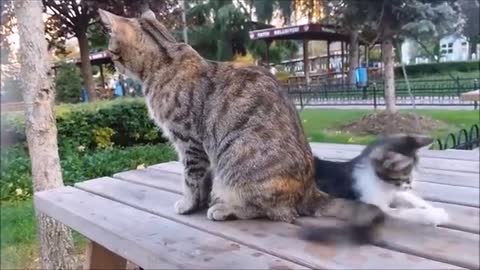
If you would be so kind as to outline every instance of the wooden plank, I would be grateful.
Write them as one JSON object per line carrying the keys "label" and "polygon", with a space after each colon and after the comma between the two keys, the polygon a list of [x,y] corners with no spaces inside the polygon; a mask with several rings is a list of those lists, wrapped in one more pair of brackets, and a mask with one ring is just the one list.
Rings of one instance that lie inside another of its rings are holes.
{"label": "wooden plank", "polygon": [[[417,181],[414,186],[414,190],[422,197],[428,200],[462,205],[474,207],[479,207],[480,201],[480,190],[476,188],[472,188],[459,186],[453,186]],[[142,174],[142,178],[128,177],[129,181],[136,181],[140,183],[144,182],[149,183],[152,185],[156,185],[156,180],[163,177],[160,172],[155,172],[151,169],[165,171],[169,172],[168,179],[171,179],[171,173],[181,173],[183,170],[183,165],[178,162],[169,162],[167,163],[157,164],[150,167],[143,171],[145,175]],[[168,187],[170,189],[174,188],[176,181],[172,181]],[[123,172],[115,175],[121,178],[125,178]],[[181,186],[177,186],[176,192],[182,192]],[[135,171],[131,173],[135,176]]]}
{"label": "wooden plank", "polygon": [[429,182],[442,184],[449,185],[469,187],[476,188],[480,188],[480,184],[479,175],[475,173],[471,173],[448,171],[440,171],[433,169],[426,169],[424,168],[418,171],[414,180],[418,181]]}
{"label": "wooden plank", "polygon": [[[480,184],[479,178],[478,174],[470,173],[441,171],[440,173],[438,170],[430,169],[425,169],[423,168],[417,172],[415,180],[417,181],[426,182],[436,183],[449,185],[479,188]],[[153,165],[148,168],[160,169],[174,173],[183,173],[182,165],[178,162],[174,161]]]}
{"label": "wooden plank", "polygon": [[427,200],[468,206],[473,207],[480,207],[480,190],[475,188],[445,185],[425,182],[416,182],[414,186],[414,190],[424,198]]}
{"label": "wooden plank", "polygon": [[126,269],[127,265],[127,261],[123,258],[112,252],[104,247],[93,241],[89,241],[87,245],[86,252],[85,264],[84,269],[103,269],[108,270],[106,269],[115,270]]}
{"label": "wooden plank", "polygon": [[[480,242],[480,235],[441,228],[435,228],[428,226],[424,226],[399,220],[388,220],[379,232],[381,236],[376,245],[393,250],[417,255],[426,258],[452,264],[471,269],[478,269],[480,266],[479,258],[480,250],[479,246]],[[330,226],[343,223],[329,218],[318,218],[304,217],[296,222],[303,225]]]}
{"label": "wooden plank", "polygon": [[[122,257],[144,268],[155,269],[224,269],[233,267],[254,269],[279,268],[305,268],[300,265],[269,255],[265,253],[175,222],[93,194],[71,187],[67,187],[59,189],[46,191],[35,194],[35,206],[38,210],[70,227]],[[125,190],[133,198],[141,199],[145,194],[141,190],[132,191]]]}
{"label": "wooden plank", "polygon": [[450,219],[448,223],[441,226],[444,227],[478,234],[480,233],[480,212],[478,208],[444,203],[438,202],[431,202],[436,207],[444,208],[449,215]]}
{"label": "wooden plank", "polygon": [[[419,167],[422,168],[435,169],[441,171],[454,171],[474,173],[478,174],[480,171],[480,165],[479,161],[452,160],[448,160],[439,158],[420,157],[419,162]],[[324,149],[313,145],[312,150],[315,155],[321,158],[328,159],[348,160],[357,156],[361,152],[357,151],[353,151],[338,149]]]}
{"label": "wooden plank", "polygon": [[[472,151],[455,151],[449,152],[442,150],[433,150],[421,149],[420,152],[420,156],[423,157],[439,158],[448,159],[462,160],[471,161],[479,161],[480,159],[479,154]],[[361,152],[365,147],[364,145],[344,144],[320,143],[310,143],[313,149],[314,146],[319,149],[330,149],[339,150],[356,151]]]}
{"label": "wooden plank", "polygon": [[[333,268],[368,269],[379,268],[383,269],[394,268],[409,268],[437,269],[452,268],[453,266],[415,256],[367,245],[353,248],[345,245],[321,245],[298,239],[298,226],[291,224],[261,220],[256,220],[221,222],[213,222],[207,219],[204,212],[190,215],[179,215],[174,212],[173,205],[176,200],[181,199],[180,195],[166,191],[124,181],[110,179],[98,179],[77,184],[78,187],[138,208],[204,231],[269,253],[280,258],[287,259],[312,268]],[[159,186],[162,180],[158,179]]]}

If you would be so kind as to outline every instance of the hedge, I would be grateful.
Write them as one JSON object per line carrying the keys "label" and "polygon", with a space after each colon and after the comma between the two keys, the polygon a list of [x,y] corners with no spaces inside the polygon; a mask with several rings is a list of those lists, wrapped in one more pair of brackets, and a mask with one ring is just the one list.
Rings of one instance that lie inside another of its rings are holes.
{"label": "hedge", "polygon": [[[457,71],[455,72],[463,72],[480,71],[479,62],[477,61],[466,61],[462,62],[451,62],[431,63],[408,65],[406,67],[406,71],[409,76],[417,76],[427,74],[444,73]],[[404,77],[401,66],[395,68],[395,72],[396,76]]]}
{"label": "hedge", "polygon": [[[71,185],[77,182],[104,176],[110,176],[115,173],[138,168],[138,166],[146,166],[178,159],[173,148],[166,144],[160,144],[158,145],[146,145],[121,148],[120,147],[105,149],[89,150],[79,147],[75,148],[70,146],[64,148],[60,155],[63,179],[66,185]],[[21,200],[30,198],[32,194],[31,166],[30,161],[26,147],[21,144],[1,150],[1,157],[2,163],[1,170],[0,201],[12,200]]]}
{"label": "hedge", "polygon": [[[143,99],[124,99],[115,101],[89,104],[67,105],[63,105],[56,108],[56,117],[58,133],[58,137],[60,148],[66,145],[81,146],[91,149],[104,148],[108,148],[112,146],[130,146],[139,144],[154,143],[162,143],[166,141],[161,135],[160,131],[149,117],[146,106]],[[25,130],[25,123],[23,119],[23,114],[13,113],[2,115],[2,143],[7,144],[21,143],[26,141]]]}

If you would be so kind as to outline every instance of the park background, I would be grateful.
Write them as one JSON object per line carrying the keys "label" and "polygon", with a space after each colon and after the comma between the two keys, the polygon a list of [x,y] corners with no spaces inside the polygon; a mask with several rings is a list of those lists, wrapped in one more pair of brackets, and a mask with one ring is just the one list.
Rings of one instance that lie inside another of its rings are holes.
{"label": "park background", "polygon": [[[328,1],[316,0],[269,1],[255,0],[217,1],[148,1],[158,18],[182,41],[186,41],[207,59],[265,66],[275,74],[290,97],[299,106],[302,121],[309,140],[315,142],[366,144],[389,129],[386,123],[403,123],[393,126],[405,131],[416,130],[408,85],[418,106],[415,112],[419,116],[423,131],[444,142],[447,135],[465,128],[469,133],[472,125],[479,124],[479,115],[472,102],[461,101],[460,94],[479,88],[479,4],[473,0],[412,0],[378,1],[378,5],[367,1]],[[55,113],[63,179],[67,185],[77,182],[176,159],[176,154],[149,118],[142,96],[141,83],[118,75],[105,52],[109,40],[100,24],[96,8],[103,8],[120,15],[137,16],[139,11],[135,1],[68,1],[43,0],[46,29],[45,36],[49,45],[49,56],[55,81],[56,95]],[[26,140],[24,114],[17,53],[19,46],[12,1],[2,1],[1,91],[2,113],[1,185],[0,189],[1,211],[1,269],[39,268],[38,249],[32,200],[32,185],[30,161]],[[303,40],[253,40],[248,33],[269,28],[316,24],[327,25],[348,39],[344,43],[311,40],[304,46]],[[357,86],[354,72],[358,66],[367,68],[369,81],[367,86]],[[384,98],[388,81],[393,81],[394,107]],[[74,234],[78,254],[82,254],[85,240]],[[391,65],[393,76],[385,76],[385,69]],[[384,1],[400,9],[385,9]],[[390,54],[385,53],[389,48],[385,41],[392,42]],[[408,78],[409,86],[402,70],[403,62]],[[311,76],[305,80],[305,66]],[[306,65],[304,51],[308,52]],[[384,31],[387,24],[390,30]]]}

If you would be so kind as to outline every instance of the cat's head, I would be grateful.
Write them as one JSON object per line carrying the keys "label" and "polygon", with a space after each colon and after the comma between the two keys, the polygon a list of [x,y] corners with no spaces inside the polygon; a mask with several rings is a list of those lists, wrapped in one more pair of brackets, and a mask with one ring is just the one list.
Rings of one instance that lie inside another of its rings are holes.
{"label": "cat's head", "polygon": [[128,18],[116,15],[105,10],[99,9],[100,18],[103,24],[108,31],[110,37],[108,47],[111,58],[119,72],[140,79],[144,79],[144,74],[150,70],[159,69],[158,65],[163,65],[167,66],[171,60],[168,52],[176,43],[175,39],[169,32],[155,17],[154,13],[150,10],[142,14],[140,18]]}
{"label": "cat's head", "polygon": [[412,189],[412,172],[418,162],[418,150],[431,144],[434,140],[430,137],[421,135],[407,135],[399,134],[382,138],[366,148],[364,154],[368,156],[377,176],[384,181],[401,189]]}

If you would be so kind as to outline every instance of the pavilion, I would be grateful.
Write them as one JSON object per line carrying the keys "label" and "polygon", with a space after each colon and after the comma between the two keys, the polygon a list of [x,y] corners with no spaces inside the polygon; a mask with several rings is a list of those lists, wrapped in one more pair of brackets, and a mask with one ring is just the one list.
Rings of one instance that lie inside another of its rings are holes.
{"label": "pavilion", "polygon": [[[332,56],[330,51],[331,43],[336,42],[341,42],[341,63],[342,69],[341,73],[344,74],[347,61],[346,52],[349,52],[349,36],[347,32],[336,26],[323,24],[311,23],[309,24],[298,25],[278,28],[272,28],[250,31],[249,34],[251,40],[261,40],[265,41],[268,48],[274,40],[303,40],[303,69],[306,83],[310,83],[310,69],[309,71],[310,62],[308,50],[308,42],[311,40],[327,41],[327,53],[326,60],[328,69]],[[368,57],[366,44],[360,41],[359,45],[363,45],[365,50],[365,56]],[[269,62],[268,50],[267,51],[266,59],[268,66]]]}

